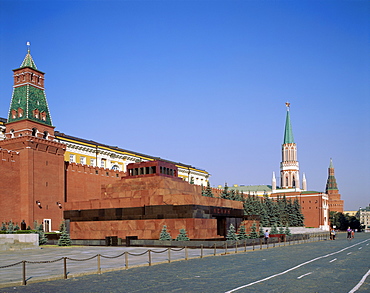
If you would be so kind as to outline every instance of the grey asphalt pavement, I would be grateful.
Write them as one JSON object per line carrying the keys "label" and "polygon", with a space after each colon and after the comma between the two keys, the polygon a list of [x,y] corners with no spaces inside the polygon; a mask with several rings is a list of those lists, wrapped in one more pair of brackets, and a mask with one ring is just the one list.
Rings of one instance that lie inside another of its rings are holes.
{"label": "grey asphalt pavement", "polygon": [[[344,234],[339,234],[336,241],[307,242],[297,245],[283,246],[267,249],[235,253],[219,256],[213,256],[155,265],[77,277],[70,277],[66,280],[59,280],[35,283],[30,283],[26,286],[14,286],[0,289],[0,292],[140,292],[302,292],[352,292],[370,292],[370,276],[366,278],[366,274],[370,272],[370,233],[357,233],[355,239],[347,241]],[[96,258],[93,267],[96,271]]]}

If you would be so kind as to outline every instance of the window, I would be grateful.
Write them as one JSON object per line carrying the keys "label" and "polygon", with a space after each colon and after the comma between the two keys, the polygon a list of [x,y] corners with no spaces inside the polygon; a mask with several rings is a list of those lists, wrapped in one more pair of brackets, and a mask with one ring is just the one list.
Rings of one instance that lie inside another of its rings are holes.
{"label": "window", "polygon": [[111,169],[114,170],[120,170],[120,167],[116,164],[114,165],[113,165]]}
{"label": "window", "polygon": [[105,168],[106,164],[106,160],[104,159],[102,159],[101,162],[101,168]]}
{"label": "window", "polygon": [[71,162],[71,163],[75,162],[75,155],[70,155],[69,158],[69,162]]}
{"label": "window", "polygon": [[80,164],[86,164],[86,157],[81,156],[80,159]]}
{"label": "window", "polygon": [[95,166],[95,159],[90,159],[90,164],[91,166]]}

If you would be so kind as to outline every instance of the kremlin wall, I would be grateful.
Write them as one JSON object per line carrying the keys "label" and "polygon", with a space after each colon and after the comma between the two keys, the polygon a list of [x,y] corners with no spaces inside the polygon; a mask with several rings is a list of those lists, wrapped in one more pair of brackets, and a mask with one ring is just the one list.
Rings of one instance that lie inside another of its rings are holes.
{"label": "kremlin wall", "polygon": [[[23,220],[31,227],[35,221],[43,223],[45,232],[57,231],[62,221],[65,221],[72,239],[103,239],[108,236],[127,237],[137,237],[141,239],[157,239],[164,224],[174,233],[184,228],[191,239],[215,239],[225,237],[230,223],[237,227],[243,223],[249,229],[253,222],[245,219],[242,202],[219,198],[220,189],[213,189],[214,197],[202,196],[202,186],[206,186],[209,180],[209,173],[204,170],[184,164],[130,151],[67,135],[54,130],[44,90],[44,73],[38,70],[29,50],[20,67],[14,70],[14,87],[8,119],[0,118],[0,202],[0,221],[19,223]],[[300,188],[299,169],[290,121],[289,106],[287,106],[287,120],[283,148],[290,150],[283,153],[281,172],[281,187],[277,187],[273,177],[272,187],[267,195],[273,198],[284,195],[288,197],[299,199],[305,219],[305,225],[311,227],[319,227],[325,230],[329,228],[329,207],[337,211],[343,211],[343,202],[340,198],[334,175],[334,169],[331,161],[326,193],[306,191],[305,177],[303,189]]]}

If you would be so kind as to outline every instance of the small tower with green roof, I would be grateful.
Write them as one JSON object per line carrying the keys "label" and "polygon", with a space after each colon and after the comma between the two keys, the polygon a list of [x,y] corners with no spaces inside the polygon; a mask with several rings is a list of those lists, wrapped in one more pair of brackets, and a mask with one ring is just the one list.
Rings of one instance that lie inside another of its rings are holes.
{"label": "small tower with green roof", "polygon": [[332,158],[330,158],[330,162],[328,170],[328,177],[326,185],[326,195],[327,193],[329,198],[328,202],[329,208],[330,211],[343,212],[343,200],[341,200],[341,195],[340,195],[335,176],[334,171],[335,173],[334,168],[332,160]]}
{"label": "small tower with green roof", "polygon": [[19,68],[13,70],[14,81],[13,92],[8,115],[7,128],[6,136],[8,139],[26,135],[31,135],[36,137],[48,139],[52,140],[54,137],[54,128],[52,125],[51,117],[46,98],[44,86],[44,73],[38,69],[30,53],[29,46],[27,53]]}
{"label": "small tower with green roof", "polygon": [[282,161],[280,165],[281,186],[279,187],[286,189],[295,189],[300,190],[299,168],[299,164],[297,158],[297,147],[294,141],[293,133],[292,128],[290,116],[290,103],[287,102],[286,105],[287,109],[284,136],[284,140],[282,146]]}

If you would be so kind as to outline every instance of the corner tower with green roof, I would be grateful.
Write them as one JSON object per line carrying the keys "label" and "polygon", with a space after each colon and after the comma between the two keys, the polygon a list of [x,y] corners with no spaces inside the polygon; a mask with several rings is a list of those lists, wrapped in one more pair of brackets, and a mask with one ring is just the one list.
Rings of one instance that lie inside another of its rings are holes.
{"label": "corner tower with green roof", "polygon": [[286,117],[285,129],[284,134],[284,140],[282,146],[282,160],[280,166],[280,171],[281,185],[280,187],[284,189],[293,189],[300,190],[299,164],[297,160],[297,147],[294,141],[294,139],[291,122],[290,115],[290,103],[286,103],[287,110]]}
{"label": "corner tower with green roof", "polygon": [[342,199],[341,201],[341,196],[339,192],[334,172],[334,168],[333,163],[331,158],[328,170],[328,177],[326,185],[326,195],[327,193],[329,198],[328,202],[329,208],[330,211],[343,212],[344,208],[343,205],[344,203]]}
{"label": "corner tower with green roof", "polygon": [[25,135],[32,135],[41,138],[54,139],[54,128],[52,125],[51,117],[46,98],[44,86],[44,73],[37,69],[37,67],[28,48],[28,51],[20,67],[13,70],[14,81],[13,92],[8,115],[7,132],[7,138],[13,138]]}

